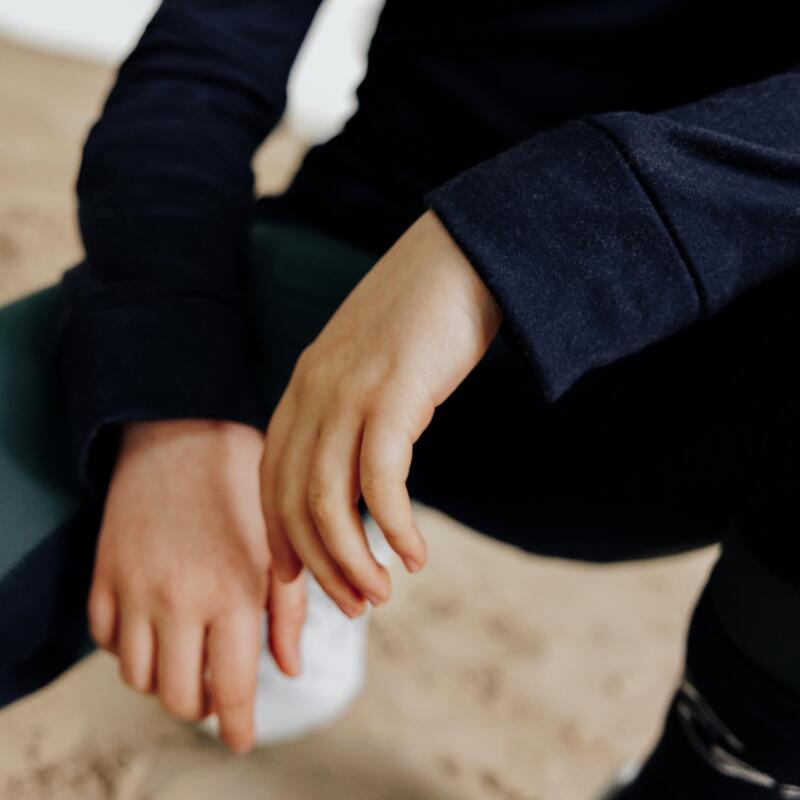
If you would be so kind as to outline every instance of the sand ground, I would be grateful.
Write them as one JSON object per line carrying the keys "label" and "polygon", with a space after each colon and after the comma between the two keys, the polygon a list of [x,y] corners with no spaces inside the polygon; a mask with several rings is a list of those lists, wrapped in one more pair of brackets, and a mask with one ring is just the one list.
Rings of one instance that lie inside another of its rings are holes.
{"label": "sand ground", "polygon": [[[112,658],[95,654],[49,688],[0,712],[0,800],[209,800],[213,798],[307,800],[588,800],[621,763],[646,751],[657,731],[660,717],[677,678],[687,615],[713,559],[712,551],[650,563],[598,568],[535,558],[494,543],[429,510],[420,509],[419,522],[431,545],[430,567],[413,579],[397,575],[395,600],[373,616],[368,689],[344,719],[324,733],[237,759],[163,714],[155,703],[121,687]],[[112,77],[107,69],[0,43],[0,302],[49,283],[80,256],[72,193],[81,142]],[[290,175],[303,146],[281,131],[257,160],[261,188],[278,188]]]}

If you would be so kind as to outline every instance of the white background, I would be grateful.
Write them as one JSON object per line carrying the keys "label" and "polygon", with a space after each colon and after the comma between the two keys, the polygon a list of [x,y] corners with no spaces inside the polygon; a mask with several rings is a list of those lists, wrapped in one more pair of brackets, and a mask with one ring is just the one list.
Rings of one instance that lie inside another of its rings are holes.
{"label": "white background", "polygon": [[[287,115],[290,125],[308,141],[314,142],[330,138],[356,107],[353,92],[365,70],[365,51],[383,0],[324,0],[290,78]],[[158,5],[157,0],[0,0],[0,35],[52,50],[110,63],[117,63],[133,45]]]}

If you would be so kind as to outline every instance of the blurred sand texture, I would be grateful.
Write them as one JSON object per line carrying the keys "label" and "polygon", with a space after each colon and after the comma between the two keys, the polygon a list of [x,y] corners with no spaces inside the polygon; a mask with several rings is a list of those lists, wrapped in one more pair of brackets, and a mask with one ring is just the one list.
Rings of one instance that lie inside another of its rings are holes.
{"label": "blurred sand texture", "polygon": [[[0,800],[270,800],[589,800],[620,765],[648,749],[678,674],[687,616],[714,556],[712,551],[652,563],[598,568],[535,558],[490,541],[429,510],[420,509],[419,522],[432,547],[430,567],[414,579],[397,574],[395,599],[373,616],[368,688],[345,719],[324,733],[237,759],[162,713],[157,704],[121,687],[111,657],[94,655],[49,688],[0,712]],[[108,69],[0,43],[0,302],[51,282],[80,256],[72,191],[83,137],[112,78]],[[275,190],[287,180],[304,148],[281,129],[257,158],[260,189]]]}

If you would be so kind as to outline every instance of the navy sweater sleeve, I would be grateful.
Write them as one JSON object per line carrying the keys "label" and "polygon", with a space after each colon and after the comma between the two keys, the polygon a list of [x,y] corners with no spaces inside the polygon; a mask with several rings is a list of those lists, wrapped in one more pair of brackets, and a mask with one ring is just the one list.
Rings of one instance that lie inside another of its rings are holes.
{"label": "navy sweater sleeve", "polygon": [[555,128],[465,172],[429,195],[428,201],[489,287],[505,314],[506,321],[531,362],[549,399],[556,399],[587,371],[633,353],[720,309],[739,294],[778,273],[800,265],[800,69],[738,88],[662,113],[613,112],[590,117]]}
{"label": "navy sweater sleeve", "polygon": [[284,108],[288,73],[318,5],[318,0],[164,0],[134,51],[122,66],[101,116],[88,137],[78,183],[79,219],[87,260],[65,274],[59,355],[81,476],[88,485],[101,481],[112,447],[95,446],[120,421],[181,417],[224,418],[264,427],[266,410],[259,399],[253,363],[255,345],[243,312],[243,253],[253,205],[252,155],[279,118]]}

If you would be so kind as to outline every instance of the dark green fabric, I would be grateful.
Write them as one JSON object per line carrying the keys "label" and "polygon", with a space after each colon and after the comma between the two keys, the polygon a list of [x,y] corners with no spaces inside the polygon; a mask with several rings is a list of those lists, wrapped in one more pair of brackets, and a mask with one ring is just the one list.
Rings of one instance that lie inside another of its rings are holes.
{"label": "dark green fabric", "polygon": [[76,511],[80,503],[80,492],[70,464],[66,422],[54,365],[54,322],[57,317],[58,287],[52,287],[29,296],[0,310],[0,533],[0,579],[29,552],[44,540],[54,528]]}
{"label": "dark green fabric", "polygon": [[[55,365],[55,336],[59,313],[60,285],[42,290],[0,309],[0,706],[38,689],[91,651],[85,611],[102,501],[90,495],[78,479],[69,440],[66,407]],[[375,260],[372,255],[304,228],[259,223],[252,230],[249,256],[248,297],[261,368],[258,375],[266,414],[277,403],[297,357]]]}
{"label": "dark green fabric", "polygon": [[[0,580],[80,509],[85,499],[71,463],[65,411],[54,362],[60,285],[34,293],[0,309],[0,533]],[[259,376],[267,405],[276,404],[299,352],[309,343],[355,284],[374,263],[374,257],[361,250],[300,227],[260,224],[253,228],[250,247],[249,294],[252,315],[263,350],[262,369]]]}
{"label": "dark green fabric", "polygon": [[86,507],[71,464],[67,422],[54,364],[54,330],[57,317],[59,287],[53,287],[33,294],[0,310],[0,707],[44,685],[92,650],[84,610],[92,564],[93,543],[98,519],[97,507]]}
{"label": "dark green fabric", "polygon": [[[703,325],[588,377],[557,404],[545,404],[522,356],[498,337],[481,363],[437,412],[434,422],[417,443],[409,483],[412,495],[475,529],[522,548],[547,555],[602,561],[642,557],[685,549],[722,537],[760,475],[749,456],[776,407],[772,397],[784,394],[785,371],[766,366],[763,352],[786,348],[787,337],[775,321],[785,317],[796,331],[794,283],[769,285]],[[0,640],[0,704],[40,687],[82,655],[86,599],[99,514],[79,487],[68,459],[64,405],[54,378],[52,351],[58,290],[50,289],[0,310]],[[370,254],[301,227],[265,224],[254,227],[250,241],[246,325],[256,353],[263,414],[267,417],[282,393],[296,360],[376,258]],[[717,574],[725,578],[717,597],[723,623],[713,618],[711,628],[747,622],[739,631],[743,651],[767,646],[787,669],[800,655],[780,642],[780,630],[764,622],[765,615],[782,622],[792,593],[752,563],[754,556],[730,548]],[[730,684],[731,692],[757,693],[748,662],[734,673],[736,653],[722,659],[710,635],[694,637],[689,653],[696,674],[706,662],[709,676],[698,683],[710,698],[709,681]],[[771,392],[754,396],[747,391],[759,369]],[[662,782],[664,757],[664,745],[647,774]],[[162,418],[158,410],[148,406],[129,419]],[[726,718],[730,712],[715,694],[711,705]],[[778,730],[774,752],[780,757],[784,741]],[[766,586],[757,603],[746,593]],[[214,322],[209,320],[206,338],[215,336]]]}
{"label": "dark green fabric", "polygon": [[253,228],[250,243],[249,297],[250,309],[262,350],[262,367],[259,374],[260,386],[265,402],[270,410],[276,405],[290,377],[295,361],[304,348],[313,340],[347,295],[377,260],[375,256],[357,248],[306,228],[288,225],[259,224]]}

